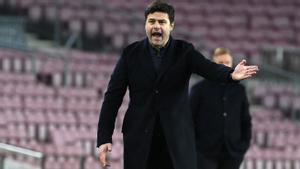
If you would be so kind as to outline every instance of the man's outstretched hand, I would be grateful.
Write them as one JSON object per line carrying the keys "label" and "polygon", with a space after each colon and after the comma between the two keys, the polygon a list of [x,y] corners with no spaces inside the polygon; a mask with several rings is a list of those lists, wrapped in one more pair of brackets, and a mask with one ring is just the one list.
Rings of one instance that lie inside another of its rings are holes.
{"label": "man's outstretched hand", "polygon": [[100,162],[104,168],[105,167],[110,166],[110,164],[108,160],[107,161],[107,156],[108,152],[111,152],[112,150],[112,144],[110,143],[105,143],[107,144],[103,144],[98,148],[99,152],[99,158]]}
{"label": "man's outstretched hand", "polygon": [[249,66],[246,66],[246,60],[242,60],[235,68],[231,75],[233,80],[237,80],[235,81],[246,79],[251,77],[257,73],[259,69],[258,70],[258,66],[252,66],[254,65]]}

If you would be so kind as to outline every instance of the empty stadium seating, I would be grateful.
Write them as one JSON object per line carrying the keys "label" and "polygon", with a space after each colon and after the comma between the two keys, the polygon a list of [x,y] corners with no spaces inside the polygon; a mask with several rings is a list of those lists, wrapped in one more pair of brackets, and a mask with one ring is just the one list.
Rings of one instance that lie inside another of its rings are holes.
{"label": "empty stadium seating", "polygon": [[[62,78],[65,73],[64,64],[64,60],[59,57],[55,58],[50,54],[43,52],[26,52],[10,49],[0,49],[0,96],[0,141],[43,152],[46,156],[45,165],[46,169],[72,168],[78,168],[82,165],[89,166],[100,166],[95,157],[95,143],[100,104],[107,84],[108,79],[116,62],[116,57],[112,57],[111,54],[103,54],[87,53],[73,50],[68,53],[70,64],[69,70],[71,79],[76,79],[76,72],[84,77],[76,80],[81,82],[66,84],[46,83],[38,77],[46,74],[50,76],[61,75]],[[117,166],[121,167],[122,149],[122,141],[120,131],[123,115],[117,118],[118,136],[114,136],[114,140],[117,146],[111,155]],[[31,58],[33,54],[37,57],[37,63],[34,67],[31,63]],[[124,106],[119,110],[124,114],[128,102],[125,98]],[[84,155],[88,159],[92,157],[92,161],[81,159]],[[38,72],[33,73],[33,69]],[[50,164],[55,161],[55,165]]]}
{"label": "empty stadium seating", "polygon": [[[37,77],[40,73],[52,75],[64,73],[64,60],[60,58],[55,58],[43,52],[26,53],[10,49],[0,49],[0,63],[2,64],[0,72],[0,141],[43,152],[46,156],[45,169],[54,169],[79,168],[83,166],[87,168],[101,168],[96,155],[95,144],[99,111],[103,96],[109,77],[116,62],[116,57],[111,58],[111,54],[103,54],[87,53],[74,50],[70,51],[67,56],[70,60],[70,65],[77,65],[70,68],[70,72],[75,71],[91,77],[82,79],[86,85],[82,86],[44,83]],[[291,84],[289,85],[277,83],[271,84],[253,81],[249,86],[250,101],[254,105],[251,109],[253,128],[252,146],[245,158],[242,169],[257,169],[270,168],[297,169],[300,165],[300,144],[299,127],[294,121],[300,118],[300,96],[300,89]],[[114,147],[110,157],[113,163],[112,167],[118,169],[122,167],[122,158],[123,154],[121,128],[123,119],[128,103],[128,92],[116,120],[116,131],[113,137]],[[24,67],[34,53],[40,65],[35,75],[30,72],[34,66]],[[55,67],[47,69],[43,66],[50,63]],[[56,68],[58,64],[60,68]]]}
{"label": "empty stadium seating", "polygon": [[[266,45],[274,45],[295,46],[299,45],[299,39],[297,35],[299,34],[298,13],[292,11],[297,11],[300,7],[297,0],[290,0],[283,3],[279,0],[266,0],[262,1],[256,0],[248,0],[238,1],[234,0],[218,1],[209,1],[205,0],[197,1],[191,0],[189,1],[176,1],[172,2],[177,11],[175,19],[176,27],[173,34],[177,37],[181,37],[192,36],[188,38],[196,47],[200,46],[204,46],[203,50],[210,50],[218,46],[223,46],[233,48],[236,53],[245,55],[249,57],[257,55],[260,48]],[[85,40],[93,40],[88,46],[93,46],[98,43],[98,49],[103,48],[111,50],[118,51],[128,44],[143,37],[144,33],[143,25],[144,21],[143,11],[147,4],[143,1],[134,1],[135,4],[121,1],[123,0],[86,2],[81,0],[71,1],[61,1],[57,4],[53,1],[49,0],[23,0],[16,0],[14,1],[4,0],[2,6],[15,11],[15,14],[19,14],[18,10],[30,20],[28,21],[43,30],[44,34],[47,30],[53,33],[54,19],[58,17],[61,22],[61,28],[65,39],[73,33],[81,33]],[[59,6],[57,17],[56,14],[56,5]],[[50,34],[49,38],[54,37]],[[200,36],[193,36],[198,34]]]}

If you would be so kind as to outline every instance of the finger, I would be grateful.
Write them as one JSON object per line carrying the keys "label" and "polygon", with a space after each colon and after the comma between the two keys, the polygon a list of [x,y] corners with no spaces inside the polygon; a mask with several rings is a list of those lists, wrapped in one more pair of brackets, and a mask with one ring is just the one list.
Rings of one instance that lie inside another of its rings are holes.
{"label": "finger", "polygon": [[106,159],[106,157],[104,157],[104,159],[102,163],[101,163],[103,167],[107,167],[110,166],[109,160],[108,162]]}
{"label": "finger", "polygon": [[258,66],[246,66],[244,67],[248,70],[258,70]]}
{"label": "finger", "polygon": [[249,71],[245,73],[247,74],[245,75],[254,75],[258,73],[255,71]]}
{"label": "finger", "polygon": [[108,151],[111,152],[112,150],[112,145],[110,143],[108,146]]}
{"label": "finger", "polygon": [[255,72],[259,71],[255,68],[247,68],[246,71],[250,72],[255,71]]}
{"label": "finger", "polygon": [[[110,162],[108,161],[108,159],[107,159],[107,155],[104,156],[104,163],[103,163],[103,167],[109,167],[110,166]],[[107,153],[106,153],[107,154]]]}
{"label": "finger", "polygon": [[246,60],[244,59],[237,65],[245,65],[246,64]]}
{"label": "finger", "polygon": [[244,78],[246,76],[252,76],[258,73],[255,72],[248,72],[244,74]]}
{"label": "finger", "polygon": [[250,74],[257,73],[259,71],[255,70],[247,70],[246,69],[245,74]]}
{"label": "finger", "polygon": [[242,78],[245,79],[252,77],[252,75],[246,75]]}
{"label": "finger", "polygon": [[99,159],[102,165],[105,166],[106,166],[107,161],[106,160],[106,152],[100,152]]}

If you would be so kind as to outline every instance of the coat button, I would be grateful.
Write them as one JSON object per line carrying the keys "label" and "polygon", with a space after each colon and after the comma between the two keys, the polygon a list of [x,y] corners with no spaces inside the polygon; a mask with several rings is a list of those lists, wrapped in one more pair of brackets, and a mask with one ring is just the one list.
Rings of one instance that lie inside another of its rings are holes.
{"label": "coat button", "polygon": [[228,99],[225,97],[223,97],[223,101],[226,101]]}
{"label": "coat button", "polygon": [[226,117],[227,115],[226,111],[225,113],[224,111],[223,116]]}
{"label": "coat button", "polygon": [[148,129],[145,129],[144,132],[145,133],[147,134],[149,131]]}
{"label": "coat button", "polygon": [[158,94],[160,92],[157,90],[155,90],[155,93]]}

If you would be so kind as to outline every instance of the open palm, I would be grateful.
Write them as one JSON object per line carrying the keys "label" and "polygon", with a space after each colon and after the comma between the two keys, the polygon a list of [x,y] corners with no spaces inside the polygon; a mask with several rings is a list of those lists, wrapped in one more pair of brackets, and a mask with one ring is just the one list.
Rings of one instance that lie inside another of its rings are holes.
{"label": "open palm", "polygon": [[256,74],[258,71],[258,66],[253,65],[249,66],[246,65],[246,60],[242,60],[235,68],[233,73],[232,74],[232,79],[235,80],[241,80],[249,78]]}

